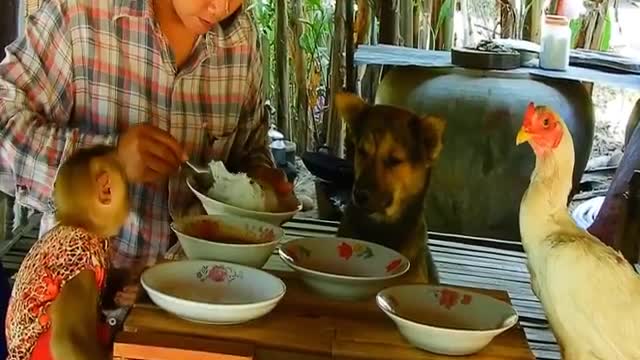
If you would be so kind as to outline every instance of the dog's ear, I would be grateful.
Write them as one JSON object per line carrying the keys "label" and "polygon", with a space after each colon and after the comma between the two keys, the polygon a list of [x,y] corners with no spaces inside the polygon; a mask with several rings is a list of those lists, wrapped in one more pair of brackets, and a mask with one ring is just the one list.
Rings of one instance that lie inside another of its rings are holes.
{"label": "dog's ear", "polygon": [[436,160],[440,154],[443,146],[443,135],[446,127],[446,123],[442,118],[434,116],[426,116],[417,119],[422,136],[425,148],[425,153],[430,161]]}
{"label": "dog's ear", "polygon": [[362,114],[368,109],[370,105],[357,95],[345,92],[340,92],[336,94],[335,100],[335,104],[338,114],[344,121],[351,132],[358,129],[363,118]]}

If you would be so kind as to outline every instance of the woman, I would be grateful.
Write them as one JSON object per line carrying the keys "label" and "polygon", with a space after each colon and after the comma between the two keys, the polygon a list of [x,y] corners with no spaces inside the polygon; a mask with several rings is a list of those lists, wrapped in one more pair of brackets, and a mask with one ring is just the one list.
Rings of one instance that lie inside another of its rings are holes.
{"label": "woman", "polygon": [[78,148],[97,144],[117,145],[119,157],[131,183],[131,213],[116,243],[112,263],[117,268],[132,268],[135,263],[152,264],[167,250],[172,235],[169,226],[171,219],[185,213],[197,201],[185,185],[185,177],[178,171],[185,159],[204,164],[214,159],[224,161],[228,169],[243,172],[270,183],[281,190],[281,201],[293,201],[292,187],[282,172],[274,167],[267,140],[268,120],[263,114],[262,69],[255,29],[240,0],[49,0],[27,20],[24,36],[6,48],[7,56],[0,69],[0,190],[13,195],[23,204],[44,212],[40,234],[52,228],[51,188],[59,165]]}

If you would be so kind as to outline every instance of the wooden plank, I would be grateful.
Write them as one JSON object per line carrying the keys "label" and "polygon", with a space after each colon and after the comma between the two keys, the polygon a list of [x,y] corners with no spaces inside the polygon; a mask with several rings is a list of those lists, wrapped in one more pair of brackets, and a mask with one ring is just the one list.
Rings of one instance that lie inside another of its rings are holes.
{"label": "wooden plank", "polygon": [[[441,357],[416,349],[405,341],[398,332],[395,326],[377,306],[374,299],[356,302],[329,299],[310,292],[291,271],[274,273],[287,283],[287,293],[281,302],[270,314],[249,323],[231,326],[216,326],[194,323],[178,318],[159,309],[147,301],[142,301],[133,308],[125,323],[125,331],[150,332],[170,332],[185,336],[191,335],[223,340],[254,343],[257,349],[267,349],[292,352],[309,353],[321,356],[331,355],[335,358],[369,358],[373,354],[378,354],[384,357],[399,360],[441,359]],[[496,338],[489,346],[486,351],[489,357],[481,356],[477,359],[533,359],[533,355],[527,346],[525,334],[520,328],[513,328],[503,337]],[[471,289],[504,301],[509,301],[507,293],[503,291]],[[509,348],[511,352],[499,354],[505,348]],[[305,331],[295,331],[296,327]],[[380,353],[378,349],[387,349]]]}
{"label": "wooden plank", "polygon": [[472,273],[478,277],[495,278],[499,278],[507,280],[530,284],[530,276],[525,273],[506,270],[498,269],[493,269],[484,267],[480,268],[478,267],[460,264],[455,264],[448,262],[442,262],[436,261],[436,265],[439,272],[445,272],[455,274],[467,274]]}
{"label": "wooden plank", "polygon": [[440,252],[459,255],[465,255],[474,258],[482,258],[483,260],[500,261],[512,262],[518,264],[526,264],[526,258],[507,255],[498,254],[494,254],[489,252],[481,252],[474,250],[468,250],[451,247],[441,246],[431,246],[430,249],[435,252]]}
{"label": "wooden plank", "polygon": [[159,360],[172,360],[176,359],[187,360],[254,360],[254,346],[247,344],[198,338],[198,337],[149,332],[141,333],[121,332],[116,335],[113,350],[113,356],[124,359]]}
{"label": "wooden plank", "polygon": [[546,343],[556,345],[556,340],[552,332],[548,330],[547,331],[538,329],[529,328],[525,328],[525,332],[528,338],[532,341],[542,343]]}
{"label": "wooden plank", "polygon": [[437,237],[430,233],[428,243],[431,245],[436,245],[470,250],[483,253],[491,253],[500,254],[517,257],[526,257],[523,251],[508,250],[490,247],[488,244],[482,245],[477,245],[459,242],[457,242],[458,238],[449,236],[450,237]]}
{"label": "wooden plank", "polygon": [[527,274],[527,270],[526,265],[522,264],[513,264],[502,261],[495,261],[479,259],[461,255],[447,254],[439,253],[438,255],[434,254],[434,260],[437,262],[447,262],[455,264],[462,264],[480,267],[487,268],[491,269],[496,268],[504,270],[517,271]]}

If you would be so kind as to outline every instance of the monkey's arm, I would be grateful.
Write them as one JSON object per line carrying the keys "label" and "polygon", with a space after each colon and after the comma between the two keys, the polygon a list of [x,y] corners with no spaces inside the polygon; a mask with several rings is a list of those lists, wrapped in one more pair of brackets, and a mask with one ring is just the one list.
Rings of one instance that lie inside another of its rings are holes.
{"label": "monkey's arm", "polygon": [[[57,169],[66,156],[79,146],[102,144],[111,145],[116,143],[116,137],[85,133],[76,128],[67,127],[74,102],[72,34],[69,23],[70,15],[66,6],[61,5],[65,1],[48,1],[43,3],[39,10],[25,20],[25,38],[18,39],[6,48],[6,56],[0,66],[0,169],[5,173],[10,173],[14,179],[10,183],[0,182],[0,190],[9,194],[16,194],[21,202],[40,211],[48,211],[48,201]],[[16,186],[24,185],[25,192],[16,192]]]}
{"label": "monkey's arm", "polygon": [[53,302],[50,308],[52,337],[51,338],[51,352],[55,360],[99,360],[108,358],[107,352],[100,343],[98,337],[98,301],[99,293],[96,283],[94,272],[90,270],[84,270],[65,284],[57,298]]}
{"label": "monkey's arm", "polygon": [[261,166],[275,167],[268,140],[269,120],[264,108],[263,79],[263,70],[261,54],[258,48],[257,34],[255,31],[251,37],[247,83],[247,92],[238,123],[238,130],[230,154],[227,167],[231,172],[250,172],[254,169]]}

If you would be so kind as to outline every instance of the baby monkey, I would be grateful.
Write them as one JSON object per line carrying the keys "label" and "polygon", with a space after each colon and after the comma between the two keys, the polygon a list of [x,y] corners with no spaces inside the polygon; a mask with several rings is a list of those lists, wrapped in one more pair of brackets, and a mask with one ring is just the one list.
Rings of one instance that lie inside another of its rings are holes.
{"label": "baby monkey", "polygon": [[80,359],[107,359],[110,352],[108,347],[110,338],[108,327],[100,318],[100,295],[104,288],[109,261],[109,240],[118,233],[129,213],[128,183],[122,168],[115,155],[115,148],[106,146],[97,146],[78,150],[60,166],[55,182],[53,193],[57,225],[36,242],[26,256],[18,272],[7,312],[6,324],[8,360],[41,359],[69,360]]}

